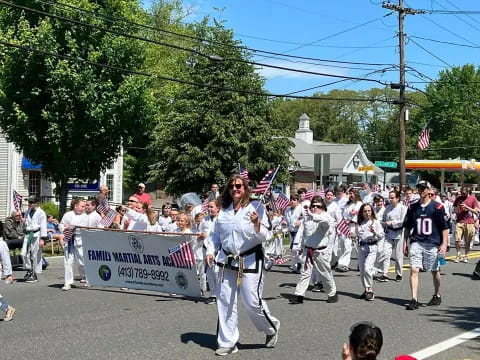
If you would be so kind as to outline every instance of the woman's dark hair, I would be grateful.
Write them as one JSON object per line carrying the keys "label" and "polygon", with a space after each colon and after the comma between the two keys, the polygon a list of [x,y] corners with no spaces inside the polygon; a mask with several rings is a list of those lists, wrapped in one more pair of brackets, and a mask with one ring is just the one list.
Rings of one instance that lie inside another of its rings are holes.
{"label": "woman's dark hair", "polygon": [[353,326],[349,338],[349,342],[352,350],[357,360],[376,360],[381,350],[383,343],[383,336],[380,328],[370,323],[360,323]]}
{"label": "woman's dark hair", "polygon": [[239,180],[242,182],[245,191],[240,201],[240,206],[243,207],[247,206],[250,202],[250,190],[247,181],[238,174],[233,174],[228,180],[221,196],[222,206],[224,209],[229,207],[233,200],[230,194],[230,186],[234,181]]}
{"label": "woman's dark hair", "polygon": [[312,204],[316,203],[321,205],[324,211],[328,210],[327,209],[327,206],[324,200],[324,199],[319,196],[314,196],[311,201],[310,204],[310,208]]}
{"label": "woman's dark hair", "polygon": [[393,193],[395,194],[395,198],[399,199],[400,201],[401,196],[400,192],[396,190],[391,190],[389,194]]}
{"label": "woman's dark hair", "polygon": [[367,203],[364,203],[360,208],[357,216],[357,220],[358,224],[362,224],[365,220],[365,218],[363,214],[363,211],[366,206],[369,206],[371,210],[371,215],[373,219],[376,219],[376,215],[371,204]]}
{"label": "woman's dark hair", "polygon": [[333,193],[331,194],[335,196],[335,194],[334,190],[330,189],[328,189],[327,191],[326,189],[325,195],[329,193]]}

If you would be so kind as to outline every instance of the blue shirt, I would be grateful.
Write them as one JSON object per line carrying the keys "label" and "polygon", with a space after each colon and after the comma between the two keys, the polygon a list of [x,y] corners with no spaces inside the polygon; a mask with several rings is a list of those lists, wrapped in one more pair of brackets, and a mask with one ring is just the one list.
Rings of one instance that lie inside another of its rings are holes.
{"label": "blue shirt", "polygon": [[439,246],[442,242],[442,232],[449,228],[445,216],[445,210],[442,204],[432,200],[427,206],[421,206],[420,201],[411,205],[407,212],[406,221],[406,227],[413,230],[410,236],[410,242],[430,243]]}

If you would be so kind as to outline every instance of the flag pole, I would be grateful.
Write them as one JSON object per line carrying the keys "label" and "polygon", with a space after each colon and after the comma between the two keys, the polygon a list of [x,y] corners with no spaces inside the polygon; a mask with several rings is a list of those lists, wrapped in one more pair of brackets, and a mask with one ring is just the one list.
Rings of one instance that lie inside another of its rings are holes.
{"label": "flag pole", "polygon": [[265,197],[265,196],[267,192],[271,187],[274,180],[279,170],[280,166],[279,164],[275,170],[269,185],[262,195],[259,197],[259,201],[256,207],[255,206],[255,210],[256,212],[258,208],[261,203]]}

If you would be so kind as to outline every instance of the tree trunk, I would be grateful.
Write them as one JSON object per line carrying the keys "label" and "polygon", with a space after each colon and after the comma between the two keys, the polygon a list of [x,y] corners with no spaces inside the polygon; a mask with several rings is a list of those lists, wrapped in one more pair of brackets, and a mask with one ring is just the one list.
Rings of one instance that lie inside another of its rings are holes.
{"label": "tree trunk", "polygon": [[67,180],[61,180],[56,182],[56,187],[57,193],[59,197],[59,219],[61,219],[66,211],[67,203],[67,197],[68,193],[67,184]]}

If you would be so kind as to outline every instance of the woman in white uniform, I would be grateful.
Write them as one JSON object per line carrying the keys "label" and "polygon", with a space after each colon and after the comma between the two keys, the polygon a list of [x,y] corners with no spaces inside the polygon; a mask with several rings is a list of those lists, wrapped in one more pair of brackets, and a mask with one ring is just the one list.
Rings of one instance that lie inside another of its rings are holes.
{"label": "woman in white uniform", "polygon": [[207,260],[209,267],[213,262],[214,254],[217,250],[216,263],[219,268],[219,275],[217,287],[217,305],[219,318],[217,339],[218,347],[215,354],[220,356],[235,353],[239,350],[236,345],[239,339],[237,302],[238,294],[242,298],[246,311],[256,328],[266,334],[265,346],[270,348],[275,346],[278,340],[279,320],[270,315],[267,305],[262,299],[264,276],[264,258],[262,244],[271,235],[268,226],[268,221],[265,209],[258,210],[259,205],[249,202],[250,193],[247,182],[237,174],[230,177],[222,195],[222,206],[207,243]]}

